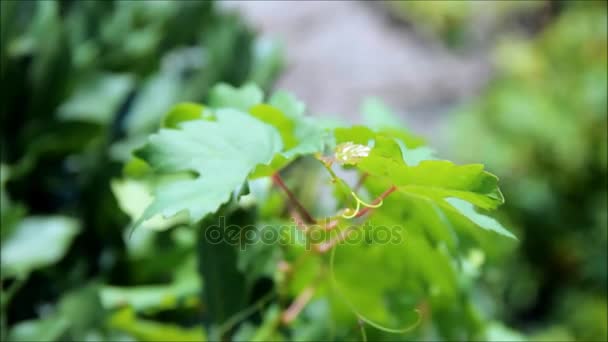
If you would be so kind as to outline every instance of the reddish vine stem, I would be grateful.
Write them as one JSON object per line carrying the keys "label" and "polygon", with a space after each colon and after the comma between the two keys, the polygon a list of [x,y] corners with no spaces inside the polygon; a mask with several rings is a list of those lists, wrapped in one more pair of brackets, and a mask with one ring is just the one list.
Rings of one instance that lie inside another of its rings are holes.
{"label": "reddish vine stem", "polygon": [[[314,245],[313,247],[315,252],[321,253],[325,253],[330,250],[336,245],[340,243],[345,240],[348,236],[357,227],[351,227],[341,232],[334,238],[328,241]],[[387,197],[393,192],[397,190],[396,186],[392,185],[391,187],[384,192],[371,203],[374,205],[378,204],[382,201]],[[374,208],[368,207],[363,208],[355,217],[360,217],[364,215]]]}
{"label": "reddish vine stem", "polygon": [[322,254],[325,253],[330,250],[336,245],[340,243],[346,239],[351,232],[357,228],[350,227],[345,230],[341,232],[339,232],[338,236],[335,237],[328,241],[314,245],[313,246],[313,250],[317,252]]}
{"label": "reddish vine stem", "polygon": [[285,184],[278,172],[272,175],[273,182],[285,192],[290,202],[298,211],[301,215],[304,220],[304,222],[309,224],[316,223],[316,221],[308,212],[291,191]]}
{"label": "reddish vine stem", "polygon": [[286,310],[285,310],[281,316],[281,322],[286,325],[292,322],[296,318],[313,296],[315,291],[314,287],[308,287],[302,291]]}
{"label": "reddish vine stem", "polygon": [[[373,205],[377,205],[387,197],[393,192],[397,190],[397,186],[393,185],[391,187],[384,192],[372,202]],[[360,217],[366,214],[374,208],[369,207],[365,207],[356,214],[355,217],[356,218]]]}

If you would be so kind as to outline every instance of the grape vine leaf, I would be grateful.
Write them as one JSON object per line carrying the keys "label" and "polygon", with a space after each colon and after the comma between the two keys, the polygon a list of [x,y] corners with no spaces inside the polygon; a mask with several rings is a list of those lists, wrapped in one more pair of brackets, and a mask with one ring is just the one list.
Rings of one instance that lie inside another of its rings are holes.
{"label": "grape vine leaf", "polygon": [[[498,221],[475,211],[474,206],[487,210],[492,210],[503,203],[504,199],[498,187],[498,178],[490,173],[486,172],[482,164],[456,165],[449,161],[436,159],[430,150],[419,150],[425,147],[419,147],[412,150],[405,148],[394,138],[375,133],[365,127],[352,127],[354,128],[336,130],[336,138],[337,142],[353,140],[357,143],[373,146],[368,156],[354,161],[358,169],[382,181],[383,184],[395,186],[398,192],[407,196],[412,199],[435,205],[443,209],[459,215],[481,228],[515,239],[515,236],[502,227]],[[403,157],[402,153],[411,153],[417,151],[414,156]]]}
{"label": "grape vine leaf", "polygon": [[315,120],[304,115],[305,109],[304,104],[296,99],[292,94],[283,91],[273,94],[268,104],[260,104],[256,105],[250,109],[250,113],[257,118],[275,127],[280,132],[283,142],[284,149],[273,160],[269,165],[260,165],[252,175],[253,178],[267,176],[277,171],[299,156],[312,154],[323,151],[328,142],[329,136],[328,132],[320,127]]}
{"label": "grape vine leaf", "polygon": [[455,197],[468,201],[477,206],[484,209],[494,209],[505,201],[498,187],[498,178],[484,170],[483,164],[456,165],[447,160],[425,160],[414,166],[407,165],[403,160],[400,147],[393,139],[378,135],[375,140],[375,145],[369,156],[361,160],[358,164],[359,169],[373,175],[385,178],[397,187],[399,191],[411,196],[437,201],[441,201],[448,197]]}
{"label": "grape vine leaf", "polygon": [[[215,110],[215,120],[193,120],[180,123],[178,129],[162,129],[156,134],[150,136],[147,144],[136,152],[136,156],[147,162],[156,174],[171,174],[175,176],[155,186],[154,199],[134,225],[136,227],[145,221],[159,215],[168,218],[183,212],[189,213],[189,223],[196,223],[208,214],[216,211],[221,205],[229,200],[231,193],[245,181],[249,173],[259,164],[267,164],[283,148],[281,138],[276,129],[247,114],[235,109],[226,108]],[[195,176],[183,176],[193,172]]]}
{"label": "grape vine leaf", "polygon": [[222,83],[212,88],[209,98],[209,105],[214,108],[235,108],[246,112],[255,105],[263,102],[263,93],[261,89],[254,84],[250,83],[238,88]]}
{"label": "grape vine leaf", "polygon": [[514,235],[503,227],[498,221],[491,217],[482,214],[476,211],[474,205],[464,200],[457,198],[447,198],[444,200],[448,203],[458,212],[480,227],[514,239],[517,239],[515,235]]}

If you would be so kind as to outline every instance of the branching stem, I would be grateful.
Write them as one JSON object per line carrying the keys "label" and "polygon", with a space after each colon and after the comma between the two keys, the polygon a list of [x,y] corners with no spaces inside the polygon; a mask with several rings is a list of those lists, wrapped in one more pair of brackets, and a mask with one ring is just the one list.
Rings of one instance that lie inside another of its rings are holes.
{"label": "branching stem", "polygon": [[[397,186],[393,185],[391,187],[384,192],[372,202],[372,205],[376,205],[380,203],[393,192],[397,190]],[[366,214],[373,209],[375,208],[373,207],[365,207],[356,214],[355,217],[356,218],[360,217]]]}
{"label": "branching stem", "polygon": [[283,313],[281,316],[281,322],[286,325],[292,322],[296,318],[313,296],[315,291],[315,288],[311,286],[304,289],[296,298],[291,304]]}
{"label": "branching stem", "polygon": [[291,204],[295,207],[302,217],[305,223],[311,224],[317,222],[309,213],[285,184],[278,172],[277,172],[272,175],[273,182],[285,192]]}

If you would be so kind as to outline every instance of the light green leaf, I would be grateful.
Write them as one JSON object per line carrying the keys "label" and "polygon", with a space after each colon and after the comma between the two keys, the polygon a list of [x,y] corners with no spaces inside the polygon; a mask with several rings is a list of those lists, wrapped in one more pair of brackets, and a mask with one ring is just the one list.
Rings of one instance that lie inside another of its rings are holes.
{"label": "light green leaf", "polygon": [[258,104],[250,109],[250,114],[258,119],[275,127],[280,133],[283,143],[283,148],[287,150],[293,148],[296,144],[296,138],[294,134],[295,122],[278,109],[266,104]]}
{"label": "light green leaf", "polygon": [[136,152],[137,156],[146,161],[155,172],[162,174],[196,173],[194,176],[175,177],[155,186],[154,199],[137,222],[136,226],[160,213],[166,219],[184,211],[189,213],[189,223],[195,223],[208,214],[216,211],[220,205],[228,201],[232,192],[242,185],[249,173],[259,164],[269,163],[282,148],[281,138],[276,129],[246,114],[234,109],[221,109],[216,112],[216,121],[195,120],[181,123],[179,129],[161,129],[160,132],[149,137],[148,144]]}
{"label": "light green leaf", "polygon": [[277,41],[264,36],[257,37],[252,45],[252,52],[253,58],[251,70],[251,74],[249,79],[258,84],[262,85],[267,84],[271,84],[276,77],[283,65],[283,55],[284,55],[282,47]]}
{"label": "light green leaf", "polygon": [[163,323],[145,319],[139,319],[131,309],[123,309],[112,316],[109,321],[109,325],[113,328],[124,332],[134,337],[143,342],[152,341],[185,341],[201,342],[206,341],[206,336],[201,326],[193,328],[186,328],[171,324]]}
{"label": "light green leaf", "polygon": [[110,309],[120,308],[127,305],[133,308],[137,312],[154,309],[169,309],[178,307],[178,301],[188,298],[198,298],[201,287],[197,278],[193,278],[187,281],[179,282],[169,285],[159,285],[139,286],[130,288],[124,287],[105,286],[101,289],[100,294],[103,307]]}
{"label": "light green leaf", "polygon": [[416,166],[422,162],[428,160],[436,160],[435,154],[435,150],[431,148],[424,146],[413,148],[408,148],[403,141],[396,139],[396,141],[400,147],[403,159],[408,166]]}
{"label": "light green leaf", "polygon": [[8,340],[16,342],[24,342],[37,341],[44,342],[57,341],[68,328],[70,323],[67,319],[62,316],[55,315],[36,320],[29,320],[20,322],[13,326],[9,333]]}
{"label": "light green leaf", "polygon": [[305,113],[306,107],[304,103],[300,101],[292,94],[286,91],[277,91],[270,97],[269,104],[274,107],[278,109],[291,118],[296,118],[301,117]]}
{"label": "light green leaf", "polygon": [[[131,179],[113,180],[111,183],[112,190],[118,202],[119,207],[134,221],[141,217],[147,207],[152,203],[154,199],[151,194],[151,186],[143,181]],[[164,230],[174,226],[188,221],[188,217],[185,212],[168,218],[165,218],[158,214],[146,220],[142,223],[142,227],[157,230]]]}
{"label": "light green leaf", "polygon": [[402,192],[417,197],[438,201],[447,197],[457,197],[468,201],[484,209],[493,209],[503,203],[503,198],[497,186],[498,179],[493,175],[484,171],[483,164],[472,164],[459,166],[444,160],[425,160],[415,166],[409,166],[404,163],[399,145],[392,139],[377,135],[374,147],[368,157],[361,160],[358,164],[360,170],[367,172],[371,175],[385,179],[389,184],[393,184]]}
{"label": "light green leaf", "polygon": [[127,74],[118,74],[104,73],[106,74],[94,75],[84,80],[80,85],[76,87],[77,91],[64,103],[58,108],[58,115],[61,120],[72,120],[95,123],[104,125],[110,123],[122,103],[133,86],[134,81],[131,75]]}
{"label": "light green leaf", "polygon": [[369,145],[376,137],[376,133],[370,129],[366,127],[362,126],[355,126],[348,128],[338,128],[334,130],[334,134],[335,138],[337,144],[348,142],[352,142],[358,144],[365,145]]}
{"label": "light green leaf", "polygon": [[246,112],[255,105],[263,102],[263,93],[261,89],[254,84],[247,84],[239,88],[237,88],[223,83],[216,86],[210,91],[209,100],[209,105],[214,108],[235,108]]}
{"label": "light green leaf", "polygon": [[125,120],[125,124],[127,132],[131,136],[138,134],[147,134],[158,128],[160,120],[164,115],[178,99],[181,81],[178,76],[171,73],[162,72],[148,79],[142,88],[134,99],[129,112]]}
{"label": "light green leaf", "polygon": [[491,217],[478,213],[475,209],[474,205],[464,200],[457,198],[446,198],[445,202],[449,203],[455,210],[467,218],[478,226],[485,229],[490,230],[502,235],[515,239],[517,239],[514,235],[502,226],[498,221]]}
{"label": "light green leaf", "polygon": [[288,115],[277,107],[265,104],[258,105],[251,108],[250,113],[261,120],[270,124],[279,130],[283,141],[284,149],[273,160],[269,165],[260,165],[252,175],[253,178],[267,176],[277,171],[299,156],[314,154],[323,150],[328,141],[328,134],[311,118],[303,116],[304,107],[289,93],[283,92],[272,97],[271,102],[273,101],[290,113]]}
{"label": "light green leaf", "polygon": [[200,292],[202,287],[202,283],[197,271],[196,259],[192,256],[191,258],[187,259],[174,270],[174,280],[169,284],[137,286],[128,287],[110,286],[106,285],[101,288],[99,292],[99,297],[101,301],[101,305],[106,309],[117,309],[125,306],[129,306],[137,312],[148,312],[159,310],[166,310],[181,307],[200,305]]}
{"label": "light green leaf", "polygon": [[13,232],[6,241],[2,241],[1,261],[3,276],[7,276],[19,274],[26,274],[32,270],[54,264],[61,259],[66,252],[72,240],[79,231],[79,225],[77,221],[71,218],[59,216],[32,216],[24,219],[18,223]]}
{"label": "light green leaf", "polygon": [[189,121],[199,119],[203,117],[204,106],[199,104],[186,102],[175,105],[165,116],[163,123],[163,127],[170,128],[178,128],[178,124],[185,121]]}

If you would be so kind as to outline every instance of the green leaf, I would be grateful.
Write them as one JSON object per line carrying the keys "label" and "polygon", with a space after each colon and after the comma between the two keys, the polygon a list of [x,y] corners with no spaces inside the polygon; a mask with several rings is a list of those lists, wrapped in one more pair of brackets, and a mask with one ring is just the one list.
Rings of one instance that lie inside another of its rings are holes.
{"label": "green leaf", "polygon": [[457,197],[468,201],[484,209],[493,209],[503,203],[503,198],[497,186],[498,180],[495,176],[484,171],[483,165],[477,164],[458,166],[449,161],[441,160],[425,160],[415,166],[409,166],[404,163],[399,145],[393,140],[379,135],[376,139],[376,145],[372,150],[369,156],[360,161],[358,165],[359,169],[377,177],[384,178],[389,184],[393,184],[402,192],[407,194],[437,201],[447,197]]}
{"label": "green leaf", "polygon": [[286,115],[293,119],[298,118],[304,115],[306,108],[305,104],[297,99],[294,95],[286,91],[277,91],[270,97],[269,104],[274,107],[278,109]]}
{"label": "green leaf", "polygon": [[191,282],[177,283],[174,285],[158,285],[138,286],[130,288],[126,287],[105,286],[101,289],[100,293],[102,304],[106,309],[115,309],[125,306],[129,306],[138,312],[152,310],[167,309],[176,308],[180,300],[191,298],[198,295],[201,288],[199,283],[193,278]]}
{"label": "green leaf", "polygon": [[[238,269],[238,247],[240,240],[235,239],[243,236],[243,228],[254,223],[252,213],[238,210],[229,215],[212,217],[205,219],[200,227],[197,250],[199,270],[204,280],[203,299],[209,313],[211,326],[219,326],[231,317],[246,307],[248,290],[244,273]],[[224,335],[217,338],[223,339]]]}
{"label": "green leaf", "polygon": [[289,93],[283,92],[272,97],[271,102],[277,103],[280,107],[284,108],[285,113],[277,107],[266,104],[257,105],[250,109],[250,113],[261,120],[274,126],[280,132],[283,142],[284,147],[280,154],[276,155],[272,162],[268,165],[260,165],[252,175],[252,178],[267,176],[279,170],[298,156],[314,154],[323,150],[328,141],[328,137],[327,132],[320,127],[312,118],[303,116],[304,107]]}
{"label": "green leaf", "polygon": [[149,78],[133,100],[125,120],[126,130],[131,137],[137,134],[147,134],[157,129],[163,116],[178,99],[180,87],[180,80],[178,76],[165,72],[161,72]]}
{"label": "green leaf", "polygon": [[83,339],[91,330],[99,327],[99,322],[106,318],[106,313],[102,307],[99,296],[99,288],[97,284],[92,283],[71,291],[63,295],[59,303],[57,312],[54,315],[65,318],[69,323],[69,335],[73,340]]}
{"label": "green leaf", "polygon": [[131,75],[125,74],[116,74],[104,73],[106,74],[95,75],[85,79],[80,85],[76,87],[77,91],[64,103],[58,108],[58,116],[63,120],[74,120],[99,124],[104,125],[111,123],[121,104],[126,98],[133,85],[134,81]]}
{"label": "green leaf", "polygon": [[348,128],[338,128],[334,130],[334,134],[335,138],[337,144],[349,142],[356,143],[354,144],[369,145],[376,137],[376,133],[369,128],[362,126],[355,126]]}
{"label": "green leaf", "polygon": [[235,108],[240,110],[246,112],[255,105],[263,102],[263,91],[257,86],[250,83],[238,88],[223,83],[214,87],[211,91],[209,97],[209,105],[214,108]]}
{"label": "green leaf", "polygon": [[272,82],[283,67],[283,50],[281,45],[277,41],[264,36],[256,38],[252,45],[252,52],[253,58],[250,79],[257,84],[264,85]]}
{"label": "green leaf", "polygon": [[182,122],[200,119],[203,117],[204,106],[199,104],[186,102],[175,105],[165,116],[163,123],[163,127],[177,129],[179,124]]}
{"label": "green leaf", "polygon": [[29,320],[20,322],[13,326],[9,333],[8,341],[23,342],[37,341],[44,342],[57,341],[68,328],[70,323],[67,319],[62,316],[55,315],[36,320]]}
{"label": "green leaf", "polygon": [[161,174],[173,174],[195,172],[195,176],[183,176],[170,179],[156,186],[154,193],[154,199],[137,222],[136,226],[158,214],[168,219],[185,210],[189,216],[189,222],[194,223],[218,209],[220,205],[228,201],[232,192],[242,185],[249,173],[259,164],[269,163],[282,148],[281,138],[274,128],[242,112],[231,109],[221,109],[216,111],[216,121],[195,120],[181,123],[179,129],[161,129],[160,132],[149,137],[147,144],[135,154],[148,163],[154,172]]}
{"label": "green leaf", "polygon": [[143,285],[128,287],[111,286],[105,285],[100,289],[99,294],[103,307],[107,309],[117,309],[125,306],[129,306],[137,312],[144,312],[148,313],[160,310],[168,310],[185,306],[200,305],[200,292],[202,288],[201,279],[197,274],[195,257],[193,256],[176,269],[173,282],[169,284],[157,285]]}
{"label": "green leaf", "polygon": [[400,140],[396,140],[401,150],[404,162],[409,166],[416,166],[422,162],[428,160],[436,160],[435,154],[434,150],[428,147],[424,146],[413,148],[409,148]]}
{"label": "green leaf", "polygon": [[33,216],[27,217],[17,224],[13,233],[4,241],[2,241],[1,260],[2,270],[3,276],[8,276],[20,274],[26,274],[33,270],[53,264],[60,260],[66,252],[75,236],[79,231],[79,223],[72,218],[60,216]]}
{"label": "green leaf", "polygon": [[283,113],[278,109],[272,106],[265,104],[257,104],[249,110],[250,114],[258,119],[275,127],[280,133],[283,143],[283,148],[287,150],[293,148],[296,144],[296,138],[294,134],[294,129],[295,125],[294,121]]}
{"label": "green leaf", "polygon": [[[150,193],[152,188],[147,182],[130,179],[125,179],[123,180],[112,180],[111,185],[112,191],[118,202],[119,207],[134,221],[141,217],[144,213],[146,209],[154,200]],[[157,215],[142,222],[142,227],[155,230],[164,230],[174,226],[188,221],[188,216],[184,212],[165,219],[162,215]]]}
{"label": "green leaf", "polygon": [[446,198],[445,202],[449,203],[455,210],[467,218],[478,226],[485,229],[490,230],[502,235],[515,239],[517,239],[514,235],[503,227],[498,221],[491,217],[478,213],[475,209],[474,205],[464,200],[457,198]]}
{"label": "green leaf", "polygon": [[176,325],[158,322],[151,320],[137,318],[134,312],[130,309],[123,309],[112,316],[109,321],[109,326],[113,328],[124,332],[134,337],[143,342],[168,341],[181,341],[185,342],[189,341],[198,342],[206,341],[206,336],[202,327],[188,328],[181,327]]}

